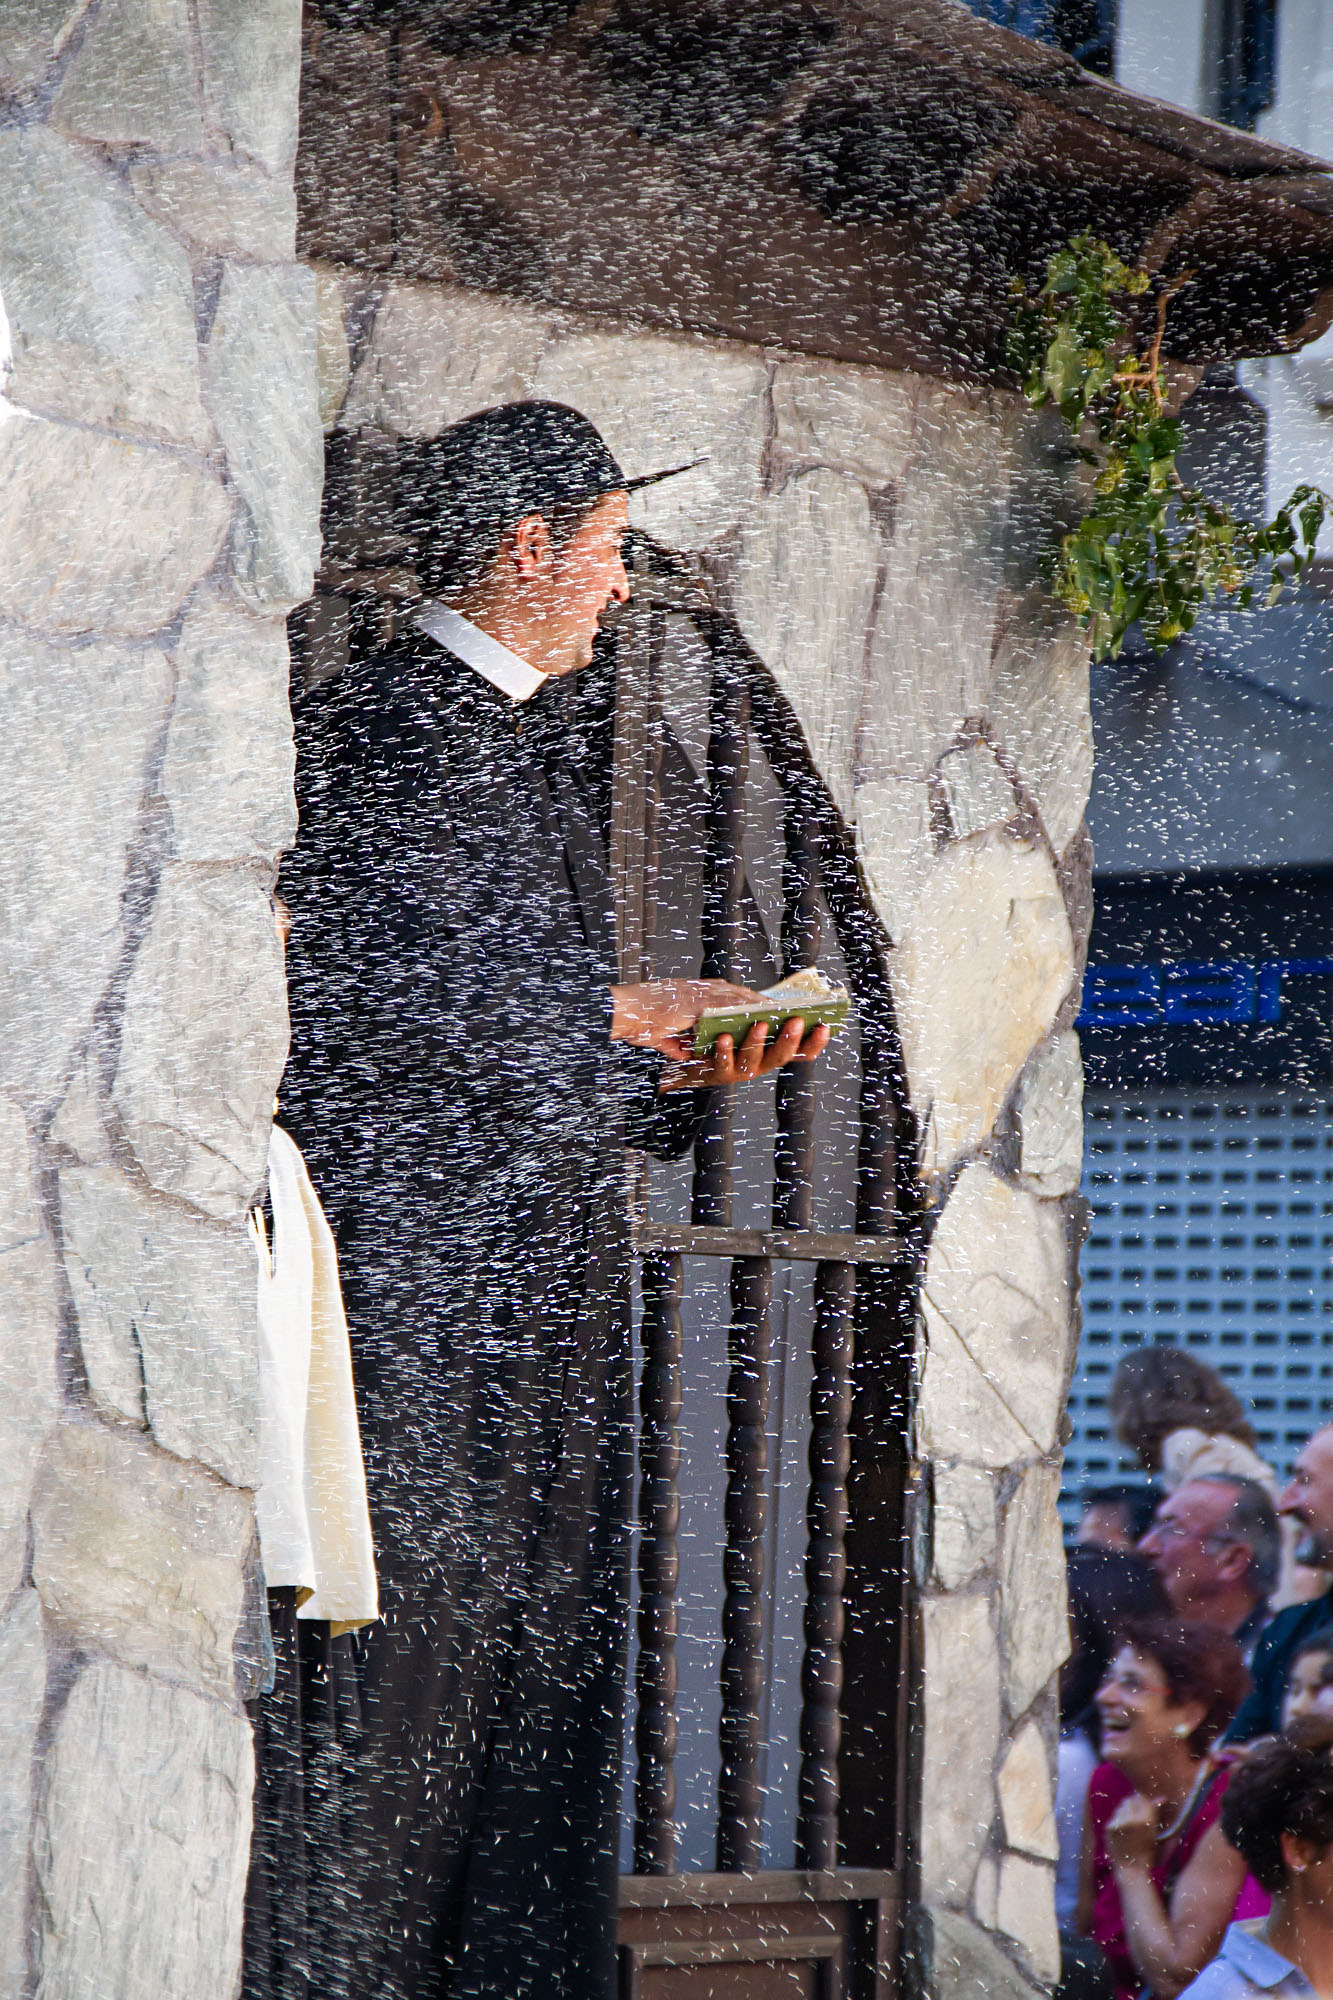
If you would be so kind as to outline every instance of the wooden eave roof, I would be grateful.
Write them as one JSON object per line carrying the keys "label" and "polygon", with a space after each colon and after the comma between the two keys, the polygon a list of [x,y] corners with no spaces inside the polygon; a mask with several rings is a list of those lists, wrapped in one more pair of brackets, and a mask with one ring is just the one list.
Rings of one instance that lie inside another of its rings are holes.
{"label": "wooden eave roof", "polygon": [[1001,380],[1011,280],[1037,278],[1051,249],[1086,228],[1164,277],[1195,273],[1172,307],[1166,350],[1177,360],[1201,363],[1298,347],[1333,322],[1333,174],[1320,161],[1118,89],[1053,50],[980,22],[950,0],[582,0],[567,11],[563,0],[355,0],[357,27],[347,27],[346,0],[330,0],[308,29],[298,174],[303,252],[406,277],[444,280],[584,313],[965,380]]}

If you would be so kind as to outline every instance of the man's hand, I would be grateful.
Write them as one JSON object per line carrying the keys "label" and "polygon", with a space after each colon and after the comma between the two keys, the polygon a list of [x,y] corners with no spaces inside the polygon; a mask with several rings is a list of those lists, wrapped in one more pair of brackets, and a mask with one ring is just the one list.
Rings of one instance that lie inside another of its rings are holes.
{"label": "man's hand", "polygon": [[799,1017],[783,1023],[772,1043],[768,1043],[769,1025],[762,1021],[749,1030],[738,1051],[730,1035],[721,1035],[704,1056],[671,1065],[664,1071],[659,1086],[660,1092],[712,1087],[750,1081],[797,1061],[812,1061],[822,1053],[831,1037],[828,1025],[820,1024],[803,1036],[804,1024]]}
{"label": "man's hand", "polygon": [[693,1056],[693,1030],[702,1013],[762,1003],[763,995],[723,980],[670,980],[612,986],[613,1012],[610,1038],[656,1049],[673,1060],[661,1079],[660,1091],[713,1087],[749,1081],[769,1074],[795,1060],[814,1060],[827,1046],[830,1030],[822,1024],[803,1037],[803,1022],[798,1018],[784,1023],[770,1044],[768,1023],[755,1023],[737,1050],[730,1035],[720,1035],[705,1056]]}
{"label": "man's hand", "polygon": [[763,1003],[761,994],[724,980],[662,980],[610,987],[614,1006],[610,1039],[655,1049],[676,1061],[685,1061],[692,1055],[693,1029],[703,1013]]}

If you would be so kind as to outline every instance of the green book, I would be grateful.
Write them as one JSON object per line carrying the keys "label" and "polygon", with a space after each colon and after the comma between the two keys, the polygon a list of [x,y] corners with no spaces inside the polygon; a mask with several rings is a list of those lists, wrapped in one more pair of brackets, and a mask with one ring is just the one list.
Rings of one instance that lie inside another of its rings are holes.
{"label": "green book", "polygon": [[722,1033],[731,1035],[737,1047],[756,1022],[768,1022],[774,1031],[788,1020],[800,1017],[807,1033],[817,1025],[826,1024],[834,1034],[847,1022],[852,999],[846,987],[831,982],[813,967],[792,974],[763,992],[750,1006],[705,1012],[695,1026],[693,1047],[696,1053],[706,1052]]}

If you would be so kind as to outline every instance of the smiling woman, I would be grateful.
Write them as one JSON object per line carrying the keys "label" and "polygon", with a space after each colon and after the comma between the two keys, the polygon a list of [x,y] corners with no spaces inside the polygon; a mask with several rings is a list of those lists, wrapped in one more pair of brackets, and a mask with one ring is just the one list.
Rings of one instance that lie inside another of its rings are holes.
{"label": "smiling woman", "polygon": [[1230,1920],[1262,1914],[1267,1901],[1216,1824],[1231,1773],[1208,1755],[1239,1704],[1248,1680],[1238,1646],[1226,1633],[1208,1626],[1160,1619],[1128,1620],[1119,1650],[1096,1697],[1101,1719],[1102,1763],[1090,1784],[1079,1929],[1102,1946],[1120,2000],[1144,1993],[1156,2000],[1173,2000],[1217,1950]]}

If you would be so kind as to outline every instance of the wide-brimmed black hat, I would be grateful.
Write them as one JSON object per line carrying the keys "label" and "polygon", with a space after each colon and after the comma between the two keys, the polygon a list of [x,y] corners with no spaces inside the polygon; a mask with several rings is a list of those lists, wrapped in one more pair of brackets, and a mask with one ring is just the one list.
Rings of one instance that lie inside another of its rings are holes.
{"label": "wide-brimmed black hat", "polygon": [[551,401],[533,400],[505,405],[471,415],[432,439],[405,441],[398,448],[398,486],[404,527],[425,527],[432,519],[438,530],[441,515],[465,514],[471,522],[507,526],[531,513],[550,514],[556,509],[622,490],[635,491],[690,469],[701,459],[629,479],[592,422],[577,409]]}

